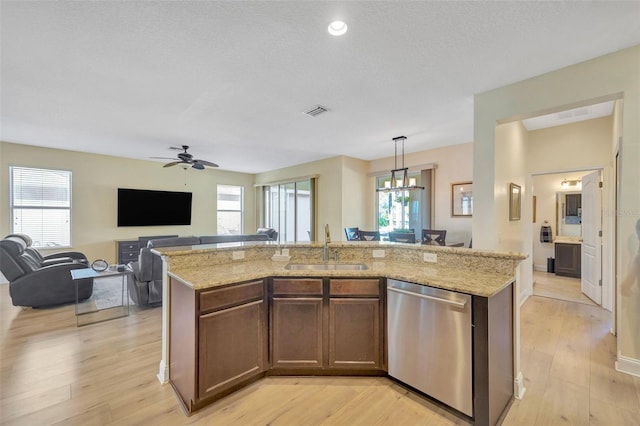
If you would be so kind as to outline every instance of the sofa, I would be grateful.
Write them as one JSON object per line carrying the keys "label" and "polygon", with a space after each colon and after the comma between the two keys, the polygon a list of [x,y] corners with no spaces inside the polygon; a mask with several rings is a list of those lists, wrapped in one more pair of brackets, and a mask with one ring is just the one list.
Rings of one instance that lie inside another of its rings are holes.
{"label": "sofa", "polygon": [[155,248],[182,246],[191,246],[205,244],[214,244],[236,242],[259,241],[271,241],[270,235],[277,237],[277,232],[268,228],[263,228],[265,231],[254,234],[230,235],[222,235],[162,238],[149,240],[146,246],[140,249],[138,261],[130,262],[127,266],[132,273],[128,275],[128,289],[131,298],[136,305],[143,307],[156,307],[162,304],[163,288],[162,259],[151,251]]}
{"label": "sofa", "polygon": [[78,292],[78,300],[84,300],[92,296],[93,288],[93,279],[89,278],[73,281],[70,270],[88,268],[88,262],[85,256],[78,252],[63,252],[45,256],[41,255],[36,249],[30,246],[31,239],[22,234],[11,234],[0,241],[0,270],[9,282],[10,297],[14,306],[20,306],[40,308],[74,302],[76,301],[76,283]]}

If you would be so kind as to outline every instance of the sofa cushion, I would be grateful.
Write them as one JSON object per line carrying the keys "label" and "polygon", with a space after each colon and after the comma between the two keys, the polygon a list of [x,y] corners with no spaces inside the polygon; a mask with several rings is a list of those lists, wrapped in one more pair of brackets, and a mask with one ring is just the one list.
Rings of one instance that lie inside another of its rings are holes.
{"label": "sofa cushion", "polygon": [[268,241],[270,240],[267,234],[244,234],[240,235],[220,235],[204,236],[200,237],[201,244],[210,244],[223,243],[234,242],[257,241]]}
{"label": "sofa cushion", "polygon": [[258,234],[266,234],[269,238],[269,239],[274,241],[277,240],[278,234],[278,233],[275,229],[271,228],[258,228],[256,232]]}

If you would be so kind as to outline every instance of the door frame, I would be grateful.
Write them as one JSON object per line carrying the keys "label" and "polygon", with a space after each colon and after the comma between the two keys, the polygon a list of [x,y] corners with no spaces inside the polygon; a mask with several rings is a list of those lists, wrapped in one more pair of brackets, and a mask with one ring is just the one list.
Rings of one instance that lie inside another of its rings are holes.
{"label": "door frame", "polygon": [[[610,167],[600,165],[598,166],[533,172],[528,174],[526,183],[527,187],[525,193],[530,206],[533,202],[533,176],[556,174],[565,174],[575,172],[600,171],[603,184],[603,190],[601,199],[602,219],[602,229],[603,233],[602,242],[602,262],[601,275],[603,283],[602,290],[602,302],[601,307],[610,311],[615,315],[613,295],[615,294],[615,259],[613,250],[616,242],[615,227],[615,215],[606,213],[616,211],[615,199],[614,195],[617,191],[618,186],[613,172]],[[533,253],[533,227],[530,229],[531,253]],[[533,288],[531,288],[528,293],[527,297],[532,294]],[[616,159],[612,157],[612,162]],[[522,303],[527,298],[523,298]]]}

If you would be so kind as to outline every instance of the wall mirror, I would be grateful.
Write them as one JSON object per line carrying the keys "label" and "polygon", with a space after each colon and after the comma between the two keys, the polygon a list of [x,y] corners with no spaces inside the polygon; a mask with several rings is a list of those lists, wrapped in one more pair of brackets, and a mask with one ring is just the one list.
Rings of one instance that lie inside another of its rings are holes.
{"label": "wall mirror", "polygon": [[509,187],[509,220],[512,221],[516,220],[520,220],[521,216],[521,187],[518,185],[510,182]]}
{"label": "wall mirror", "polygon": [[582,206],[581,201],[582,196],[581,192],[556,192],[556,227],[558,236],[577,237],[581,237]]}

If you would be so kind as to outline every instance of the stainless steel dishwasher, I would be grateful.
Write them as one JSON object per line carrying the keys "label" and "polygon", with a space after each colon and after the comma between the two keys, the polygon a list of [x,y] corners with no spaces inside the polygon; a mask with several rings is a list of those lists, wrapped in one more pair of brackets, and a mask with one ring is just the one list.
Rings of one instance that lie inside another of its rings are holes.
{"label": "stainless steel dishwasher", "polygon": [[388,357],[389,375],[469,416],[473,416],[472,367],[472,333],[471,296],[425,286],[394,280],[388,280],[387,289],[388,317]]}

